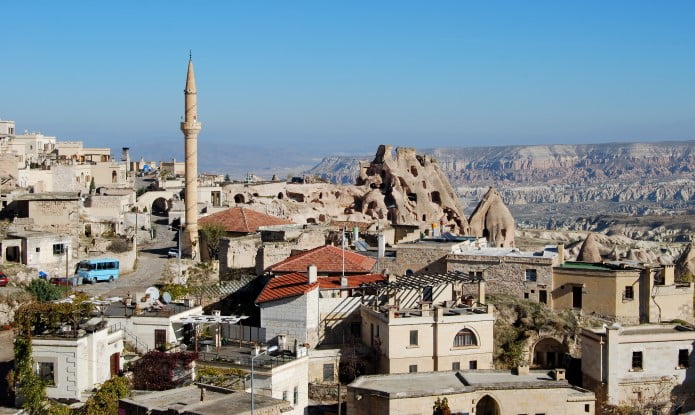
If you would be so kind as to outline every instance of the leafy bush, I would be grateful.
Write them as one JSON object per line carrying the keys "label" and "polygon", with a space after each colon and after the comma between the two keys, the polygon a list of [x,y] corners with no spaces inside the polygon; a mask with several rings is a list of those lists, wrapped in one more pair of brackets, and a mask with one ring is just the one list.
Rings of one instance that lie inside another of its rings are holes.
{"label": "leafy bush", "polygon": [[33,296],[36,301],[43,302],[48,302],[57,300],[63,298],[66,292],[70,288],[63,286],[59,286],[53,285],[42,279],[33,279],[24,289]]}
{"label": "leafy bush", "polygon": [[106,381],[102,385],[86,402],[77,412],[77,415],[91,415],[118,414],[118,405],[119,399],[127,398],[130,394],[130,381],[124,377],[115,377]]}
{"label": "leafy bush", "polygon": [[117,253],[121,253],[128,252],[131,248],[129,242],[124,239],[120,239],[120,238],[112,241],[109,245],[107,249],[112,252]]}

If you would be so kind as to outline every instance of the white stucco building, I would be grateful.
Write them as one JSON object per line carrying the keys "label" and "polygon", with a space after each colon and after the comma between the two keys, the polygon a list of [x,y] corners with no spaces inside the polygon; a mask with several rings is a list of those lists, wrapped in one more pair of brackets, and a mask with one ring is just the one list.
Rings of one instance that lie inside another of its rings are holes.
{"label": "white stucco building", "polygon": [[76,333],[68,331],[36,336],[32,338],[33,357],[36,373],[47,384],[46,391],[48,397],[54,399],[67,399],[84,401],[89,396],[85,393],[119,373],[121,369],[121,359],[120,355],[123,350],[123,331],[115,328],[108,328],[105,324],[101,323],[93,327],[93,332],[80,330]]}
{"label": "white stucco building", "polygon": [[[662,324],[631,326],[621,326],[616,323],[600,329],[583,329],[581,337],[583,385],[597,394],[597,403],[606,403],[610,405],[652,403],[657,406],[662,404],[667,405],[670,400],[682,401],[679,397],[672,398],[671,393],[680,394],[688,391],[691,396],[695,386],[695,357],[693,357],[693,345],[695,341],[695,327],[670,324]],[[690,402],[685,408],[691,407],[694,402]]]}

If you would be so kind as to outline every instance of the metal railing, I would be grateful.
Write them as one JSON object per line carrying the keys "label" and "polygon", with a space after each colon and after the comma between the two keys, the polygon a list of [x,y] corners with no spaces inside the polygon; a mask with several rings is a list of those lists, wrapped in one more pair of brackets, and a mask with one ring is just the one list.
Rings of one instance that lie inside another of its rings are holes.
{"label": "metal railing", "polygon": [[120,322],[109,326],[108,333],[111,334],[119,330],[123,331],[123,339],[126,340],[130,339],[135,345],[136,349],[142,350],[146,353],[149,352],[149,346],[144,342],[140,340],[137,336],[130,332],[129,332]]}

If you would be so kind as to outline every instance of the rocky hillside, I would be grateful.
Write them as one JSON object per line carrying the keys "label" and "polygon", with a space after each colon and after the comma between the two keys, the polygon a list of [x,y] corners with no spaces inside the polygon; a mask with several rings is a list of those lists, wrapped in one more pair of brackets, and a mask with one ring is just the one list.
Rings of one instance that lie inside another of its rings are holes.
{"label": "rocky hillside", "polygon": [[[553,226],[574,229],[593,230],[590,217],[596,215],[662,215],[695,214],[695,141],[646,143],[614,143],[579,145],[509,146],[498,147],[438,148],[423,151],[438,160],[441,167],[456,189],[468,215],[490,186],[494,185],[516,218],[521,220],[521,225],[547,227],[551,221]],[[359,161],[370,157],[326,157],[308,172],[338,183],[354,183],[357,177]],[[576,220],[580,216],[585,218],[580,225]],[[680,234],[681,239],[688,237]]]}

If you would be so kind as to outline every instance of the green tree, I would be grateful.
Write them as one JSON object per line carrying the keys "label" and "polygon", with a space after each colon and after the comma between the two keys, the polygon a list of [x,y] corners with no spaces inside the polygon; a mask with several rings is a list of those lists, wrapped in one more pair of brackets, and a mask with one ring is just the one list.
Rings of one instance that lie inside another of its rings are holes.
{"label": "green tree", "polygon": [[190,293],[194,295],[199,304],[202,302],[204,294],[204,287],[212,283],[215,276],[215,268],[213,263],[209,261],[205,262],[201,262],[190,268],[186,271],[187,275],[187,285],[190,291]]}
{"label": "green tree", "polygon": [[24,289],[31,294],[38,302],[46,302],[53,301],[63,298],[66,288],[53,285],[42,279],[33,279]]}
{"label": "green tree", "polygon": [[229,174],[225,174],[224,179],[225,182],[230,182],[231,180],[230,176]]}
{"label": "green tree", "polygon": [[226,236],[226,231],[223,225],[217,224],[210,224],[206,223],[201,226],[200,231],[205,241],[207,247],[208,253],[210,259],[218,259],[219,254],[220,240],[221,238]]}
{"label": "green tree", "polygon": [[77,415],[118,415],[118,405],[119,399],[127,398],[130,394],[130,381],[124,377],[115,377],[104,382],[98,390],[91,396],[88,399],[82,407],[77,411]]}
{"label": "green tree", "polygon": [[92,177],[90,183],[89,190],[90,194],[94,192],[95,188],[95,182],[94,177]]}

